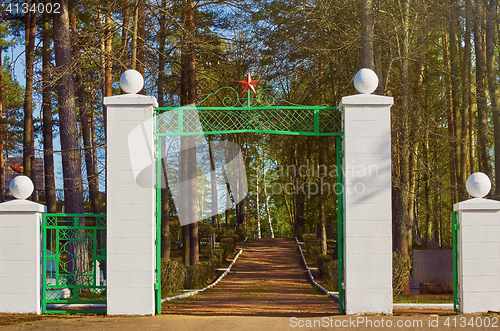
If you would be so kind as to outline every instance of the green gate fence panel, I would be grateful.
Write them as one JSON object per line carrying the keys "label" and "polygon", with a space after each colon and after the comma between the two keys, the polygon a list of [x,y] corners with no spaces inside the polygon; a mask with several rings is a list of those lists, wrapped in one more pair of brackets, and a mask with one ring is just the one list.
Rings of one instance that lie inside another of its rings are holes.
{"label": "green gate fence panel", "polygon": [[[43,217],[43,222],[41,228],[43,245],[42,250],[42,291],[41,304],[43,313],[106,313],[104,306],[106,302],[106,287],[104,279],[106,267],[106,214],[56,214],[46,213]],[[61,309],[49,309],[47,304],[61,304]],[[99,309],[95,309],[95,305],[100,305]]]}

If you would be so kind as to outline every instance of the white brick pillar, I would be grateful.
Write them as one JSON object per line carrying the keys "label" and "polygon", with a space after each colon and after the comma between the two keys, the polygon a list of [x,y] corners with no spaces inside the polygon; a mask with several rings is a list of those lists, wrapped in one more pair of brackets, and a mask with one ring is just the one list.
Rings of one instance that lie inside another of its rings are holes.
{"label": "white brick pillar", "polygon": [[392,226],[391,203],[391,136],[390,109],[394,98],[368,94],[359,94],[342,98],[341,105],[343,112],[344,138],[344,170],[345,242],[345,314],[375,313],[392,314],[393,306],[392,277]]}
{"label": "white brick pillar", "polygon": [[459,226],[457,235],[458,243],[458,282],[459,286],[458,295],[460,299],[459,310],[464,313],[471,313],[493,311],[500,311],[500,202],[481,198],[476,198],[454,204],[453,209],[458,213],[457,218]]}
{"label": "white brick pillar", "polygon": [[[107,313],[111,315],[155,315],[155,240],[156,236],[155,219],[155,187],[153,112],[157,103],[154,97],[135,94],[128,94],[103,98],[107,109],[107,197],[106,201],[107,215]],[[123,90],[127,90],[123,85],[123,75],[120,82]],[[139,88],[131,93],[138,92],[142,87],[142,81]]]}
{"label": "white brick pillar", "polygon": [[31,201],[23,200],[13,200],[0,204],[0,313],[41,313],[41,279],[41,254],[41,237],[40,228],[43,214],[46,210],[45,206]]}

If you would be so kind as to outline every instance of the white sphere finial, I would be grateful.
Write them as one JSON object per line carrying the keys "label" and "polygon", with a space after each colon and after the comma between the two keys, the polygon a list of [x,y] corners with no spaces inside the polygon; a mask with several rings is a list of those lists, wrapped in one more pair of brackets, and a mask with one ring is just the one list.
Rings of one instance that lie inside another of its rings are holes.
{"label": "white sphere finial", "polygon": [[469,176],[466,182],[466,188],[468,192],[472,197],[477,198],[481,198],[485,196],[490,192],[491,188],[491,182],[488,176],[481,172],[476,172]]}
{"label": "white sphere finial", "polygon": [[14,178],[10,183],[9,188],[10,192],[15,198],[20,199],[25,199],[29,197],[33,193],[34,187],[33,183],[29,177],[23,175],[19,175]]}
{"label": "white sphere finial", "polygon": [[143,88],[144,84],[144,80],[143,76],[137,71],[131,69],[126,71],[121,75],[120,80],[120,86],[122,90],[126,93],[131,94],[135,94],[139,92]]}
{"label": "white sphere finial", "polygon": [[367,68],[363,68],[358,71],[354,78],[354,85],[357,91],[362,94],[369,94],[374,92],[378,86],[378,78],[376,74],[373,70]]}

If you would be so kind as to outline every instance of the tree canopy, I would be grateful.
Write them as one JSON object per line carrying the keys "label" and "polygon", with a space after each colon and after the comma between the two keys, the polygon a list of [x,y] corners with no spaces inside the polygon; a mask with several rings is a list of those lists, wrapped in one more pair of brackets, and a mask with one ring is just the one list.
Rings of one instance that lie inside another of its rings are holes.
{"label": "tree canopy", "polygon": [[[83,191],[90,191],[88,209],[102,210],[105,166],[106,110],[102,103],[103,97],[121,93],[117,83],[123,70],[134,68],[143,74],[146,83],[143,93],[158,97],[160,107],[195,103],[224,85],[237,88],[248,72],[261,81],[257,88],[273,87],[289,102],[305,105],[338,105],[342,97],[356,93],[352,83],[355,73],[364,66],[375,69],[380,82],[376,93],[395,97],[392,112],[392,148],[394,248],[408,254],[413,247],[446,246],[451,240],[451,205],[467,198],[464,181],[472,172],[483,171],[493,180],[491,198],[500,199],[500,185],[496,176],[500,171],[500,119],[497,99],[499,30],[497,0],[311,0],[307,1],[261,0],[105,0],[44,2],[31,0],[41,11],[8,11],[18,2],[8,1],[2,5],[3,14],[0,26],[0,48],[13,47],[4,40],[15,40],[18,46],[26,47],[26,90],[21,88],[9,69],[13,59],[2,59],[2,134],[4,158],[20,147],[20,134],[24,134],[24,156],[31,157],[38,145],[48,155],[53,156],[52,132],[61,133],[66,200],[72,210],[83,210]],[[301,236],[303,232],[329,231],[335,232],[336,208],[335,193],[302,194],[296,186],[324,181],[335,182],[335,174],[310,172],[303,176],[285,171],[291,166],[328,167],[335,165],[335,142],[328,138],[243,134],[213,137],[237,142],[242,148],[250,180],[248,197],[216,223],[238,224],[249,234],[256,234],[257,222],[269,220],[275,234],[282,236]],[[289,193],[272,191],[287,183],[295,187]],[[63,9],[61,14],[47,13],[48,3]],[[262,222],[261,235],[270,235],[271,230]],[[168,207],[167,212],[175,218],[175,208]],[[42,106],[47,106],[44,117],[40,115]],[[43,119],[46,130],[36,124]],[[28,145],[36,138],[35,149]],[[198,229],[190,229],[191,238]],[[19,122],[26,125],[21,133]],[[47,187],[36,190],[49,192]]]}

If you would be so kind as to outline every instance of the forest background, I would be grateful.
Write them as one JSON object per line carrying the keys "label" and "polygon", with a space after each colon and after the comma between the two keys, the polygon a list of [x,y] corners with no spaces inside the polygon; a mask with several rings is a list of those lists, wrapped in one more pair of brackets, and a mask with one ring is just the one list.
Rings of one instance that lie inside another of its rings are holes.
{"label": "forest background", "polygon": [[[372,68],[379,76],[379,86],[375,93],[395,97],[392,108],[393,248],[408,255],[414,248],[450,248],[452,204],[467,199],[465,181],[472,172],[482,171],[492,179],[493,187],[489,198],[500,199],[500,186],[495,179],[500,170],[500,119],[498,105],[499,18],[497,0],[240,0],[87,0],[29,1],[4,0],[0,8],[0,82],[0,187],[5,187],[6,160],[13,156],[23,156],[23,174],[35,179],[35,155],[44,159],[44,187],[37,187],[32,199],[46,203],[49,212],[60,211],[63,204],[67,213],[105,212],[105,184],[106,108],[102,102],[104,97],[119,94],[118,78],[126,69],[137,69],[145,78],[144,94],[156,96],[160,106],[184,105],[197,102],[224,85],[240,89],[238,82],[250,72],[254,79],[260,79],[256,89],[274,88],[289,102],[304,105],[338,105],[342,97],[355,93],[352,82],[355,73],[362,67]],[[249,179],[249,195],[231,210],[203,223],[210,227],[224,225],[253,236],[300,236],[308,231],[325,238],[336,231],[336,192],[305,193],[297,187],[328,181],[333,187],[337,177],[323,170],[336,164],[334,138],[273,135],[237,134],[214,137],[236,141],[241,146]],[[169,245],[162,251],[168,259],[171,237],[192,245],[190,255],[184,254],[186,264],[198,264],[198,223],[174,233],[175,208],[164,191],[165,220],[162,228]],[[24,65],[26,83],[22,87],[12,69]],[[56,196],[55,175],[63,181],[64,197]],[[298,168],[308,164],[305,176],[285,170],[292,166]],[[14,59],[6,55],[13,46],[24,51]],[[289,192],[273,190],[287,183],[294,187]],[[54,165],[54,155],[59,155],[62,162]],[[1,190],[0,199],[6,201],[6,190]],[[262,219],[271,226],[259,226]]]}

